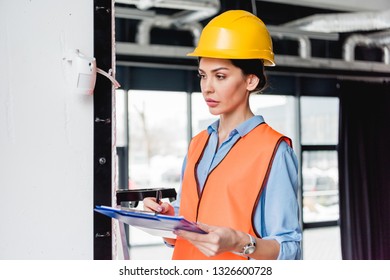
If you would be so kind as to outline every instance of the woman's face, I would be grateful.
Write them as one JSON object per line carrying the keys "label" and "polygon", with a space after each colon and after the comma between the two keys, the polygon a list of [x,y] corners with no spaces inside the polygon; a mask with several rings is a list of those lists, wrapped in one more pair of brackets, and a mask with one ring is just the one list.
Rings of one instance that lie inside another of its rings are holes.
{"label": "woman's face", "polygon": [[250,80],[252,75],[244,76],[241,69],[233,65],[230,60],[225,59],[208,58],[204,57],[200,60],[198,69],[200,80],[200,85],[202,93],[211,114],[216,115],[228,115],[238,111],[245,112],[249,107],[249,90],[251,89]]}

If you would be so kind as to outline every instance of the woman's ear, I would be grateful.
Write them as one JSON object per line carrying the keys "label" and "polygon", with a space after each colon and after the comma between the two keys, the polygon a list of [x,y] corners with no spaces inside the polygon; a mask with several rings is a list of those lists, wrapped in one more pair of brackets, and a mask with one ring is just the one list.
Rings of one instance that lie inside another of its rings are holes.
{"label": "woman's ear", "polygon": [[257,85],[258,85],[260,80],[256,75],[252,74],[251,74],[247,76],[247,89],[248,91],[252,91],[256,89]]}

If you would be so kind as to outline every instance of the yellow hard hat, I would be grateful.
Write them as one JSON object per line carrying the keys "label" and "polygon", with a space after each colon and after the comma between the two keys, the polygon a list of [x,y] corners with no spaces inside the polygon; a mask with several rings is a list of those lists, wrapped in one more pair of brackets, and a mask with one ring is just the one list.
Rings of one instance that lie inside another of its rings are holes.
{"label": "yellow hard hat", "polygon": [[275,66],[271,37],[264,23],[257,17],[251,13],[243,10],[229,10],[213,18],[204,28],[202,32],[197,46],[193,52],[187,54],[187,56],[206,57],[228,59],[262,59],[266,66]]}

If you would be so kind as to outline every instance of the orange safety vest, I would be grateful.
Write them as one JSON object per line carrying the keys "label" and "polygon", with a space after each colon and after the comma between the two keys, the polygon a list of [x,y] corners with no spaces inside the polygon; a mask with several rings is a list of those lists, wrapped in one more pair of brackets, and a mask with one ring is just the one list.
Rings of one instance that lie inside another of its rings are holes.
{"label": "orange safety vest", "polygon": [[[273,129],[264,122],[237,141],[225,157],[208,175],[202,193],[198,188],[196,173],[197,167],[209,138],[207,130],[203,131],[193,138],[190,144],[187,156],[187,165],[183,177],[180,209],[179,214],[189,220],[216,226],[228,227],[261,237],[254,228],[253,223],[254,214],[263,188],[266,184],[274,156],[281,141],[285,141],[292,147],[291,140]],[[246,259],[246,258],[228,251],[212,258],[206,256],[190,243],[183,239],[177,239],[175,245],[172,259],[177,260],[190,259],[194,260],[209,259]]]}

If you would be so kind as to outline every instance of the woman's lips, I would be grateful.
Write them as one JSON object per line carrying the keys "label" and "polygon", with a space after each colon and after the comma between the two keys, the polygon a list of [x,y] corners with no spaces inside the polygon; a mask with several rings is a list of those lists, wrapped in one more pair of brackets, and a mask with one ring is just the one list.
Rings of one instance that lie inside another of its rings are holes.
{"label": "woman's lips", "polygon": [[209,98],[205,100],[207,105],[210,107],[215,107],[220,103],[212,99]]}

